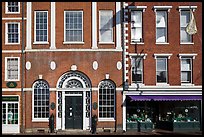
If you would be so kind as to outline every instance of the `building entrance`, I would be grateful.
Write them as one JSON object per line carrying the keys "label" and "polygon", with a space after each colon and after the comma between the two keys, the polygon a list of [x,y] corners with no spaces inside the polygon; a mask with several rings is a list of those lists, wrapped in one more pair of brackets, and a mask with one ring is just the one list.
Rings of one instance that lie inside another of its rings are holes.
{"label": "building entrance", "polygon": [[66,96],[65,99],[65,129],[82,129],[83,121],[83,109],[82,94],[80,95],[82,96]]}

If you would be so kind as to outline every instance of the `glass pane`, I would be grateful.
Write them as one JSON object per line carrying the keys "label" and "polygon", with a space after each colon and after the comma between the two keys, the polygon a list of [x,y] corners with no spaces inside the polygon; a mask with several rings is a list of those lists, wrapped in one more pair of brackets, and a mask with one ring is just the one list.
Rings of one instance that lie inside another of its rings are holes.
{"label": "glass pane", "polygon": [[164,71],[160,71],[162,72],[157,72],[157,82],[167,82],[166,79],[167,81],[166,76],[166,72]]}
{"label": "glass pane", "polygon": [[190,83],[191,81],[191,72],[182,72],[181,75],[181,80],[182,82],[186,82]]}
{"label": "glass pane", "polygon": [[162,70],[166,70],[166,59],[157,59],[157,71]]}
{"label": "glass pane", "polygon": [[156,27],[166,27],[167,26],[166,23],[166,11],[158,11],[156,14]]}
{"label": "glass pane", "polygon": [[106,42],[112,42],[113,41],[112,38],[112,30],[101,30],[100,33],[100,38],[101,40],[99,41]]}
{"label": "glass pane", "polygon": [[134,28],[132,28],[131,31],[131,38],[132,40],[136,40],[140,41],[140,40],[142,37],[142,28],[136,27]]}
{"label": "glass pane", "polygon": [[142,11],[132,11],[131,14],[131,21],[132,27],[142,27]]}
{"label": "glass pane", "polygon": [[191,70],[191,66],[190,59],[182,59],[181,62],[182,63],[181,66],[181,70],[183,71],[187,71]]}
{"label": "glass pane", "polygon": [[185,28],[182,28],[180,33],[181,41],[182,42],[191,42],[191,36],[186,32]]}
{"label": "glass pane", "polygon": [[157,28],[156,35],[156,42],[166,42],[166,28]]}
{"label": "glass pane", "polygon": [[180,23],[181,27],[186,27],[188,23],[190,20],[190,11],[181,11],[181,19]]}

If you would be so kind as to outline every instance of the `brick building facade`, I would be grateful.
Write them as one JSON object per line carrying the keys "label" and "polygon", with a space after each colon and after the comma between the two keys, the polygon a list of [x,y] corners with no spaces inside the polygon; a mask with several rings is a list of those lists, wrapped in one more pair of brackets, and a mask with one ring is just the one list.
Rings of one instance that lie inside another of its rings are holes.
{"label": "brick building facade", "polygon": [[[202,126],[201,120],[202,102],[202,19],[202,5],[198,2],[123,2],[124,14],[124,39],[125,65],[124,69],[125,75],[126,86],[123,92],[123,98],[124,102],[123,111],[123,130],[138,129],[137,121],[141,122],[141,130],[147,130],[157,128],[172,130],[200,130]],[[191,13],[193,13],[197,28],[197,33],[190,35],[186,32],[186,27],[192,18]]]}
{"label": "brick building facade", "polygon": [[[193,3],[183,2],[164,2],[160,3],[154,2],[76,2],[2,2],[2,120],[2,129],[3,133],[9,133],[30,132],[40,130],[48,130],[49,116],[54,113],[55,130],[62,130],[72,129],[85,130],[91,130],[92,116],[97,114],[97,130],[106,129],[110,129],[113,131],[133,129],[136,128],[131,116],[135,116],[139,117],[141,111],[146,113],[146,108],[150,109],[155,114],[146,114],[145,119],[149,118],[150,124],[156,128],[163,128],[158,126],[159,122],[155,123],[157,117],[161,120],[167,112],[174,111],[175,107],[170,110],[166,109],[162,110],[169,107],[169,104],[179,105],[181,100],[185,103],[179,107],[193,107],[197,110],[187,110],[199,113],[193,117],[193,121],[197,122],[198,128],[202,126],[201,120],[202,74],[202,67],[201,69],[202,55],[201,47],[202,39],[202,22],[201,17],[202,5],[198,2]],[[185,33],[180,25],[180,17],[186,21],[184,25],[190,21],[190,9],[192,9],[195,18],[198,31],[192,38]],[[167,99],[170,94],[179,97],[172,99]],[[161,20],[164,22],[156,24],[156,14],[159,22]],[[184,65],[184,70],[181,71],[181,60]],[[154,96],[160,97],[163,99],[151,98]],[[180,42],[182,36],[184,42]],[[159,104],[165,104],[161,107]],[[180,29],[182,33],[180,36]]]}

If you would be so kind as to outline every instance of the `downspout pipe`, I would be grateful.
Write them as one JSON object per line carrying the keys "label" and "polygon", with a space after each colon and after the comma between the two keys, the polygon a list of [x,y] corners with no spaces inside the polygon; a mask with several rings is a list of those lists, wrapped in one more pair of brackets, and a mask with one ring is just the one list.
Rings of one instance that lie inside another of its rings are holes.
{"label": "downspout pipe", "polygon": [[21,122],[22,120],[21,127],[21,132],[24,133],[24,40],[25,42],[24,38],[25,40],[24,35],[24,2],[22,2],[22,41],[21,56],[21,105],[22,103],[21,108]]}

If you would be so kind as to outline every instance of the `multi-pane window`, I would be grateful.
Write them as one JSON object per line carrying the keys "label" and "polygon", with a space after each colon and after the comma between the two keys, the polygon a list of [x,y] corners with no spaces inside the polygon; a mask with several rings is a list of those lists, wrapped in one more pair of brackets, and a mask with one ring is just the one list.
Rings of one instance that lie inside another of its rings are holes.
{"label": "multi-pane window", "polygon": [[35,11],[35,35],[34,39],[35,37],[34,41],[37,42],[47,42],[48,40],[48,12],[46,11]]}
{"label": "multi-pane window", "polygon": [[157,10],[156,13],[156,43],[166,43],[167,41],[167,11],[161,11]]}
{"label": "multi-pane window", "polygon": [[2,125],[5,124],[18,124],[19,120],[18,122],[18,112],[19,114],[18,109],[18,102],[14,103],[16,102],[2,102]]}
{"label": "multi-pane window", "polygon": [[108,80],[105,80],[101,82],[99,86],[99,118],[103,118],[114,119],[115,117],[115,84]]}
{"label": "multi-pane window", "polygon": [[6,13],[19,13],[20,12],[20,8],[19,5],[20,7],[20,2],[6,2]]}
{"label": "multi-pane window", "polygon": [[49,93],[49,86],[47,82],[43,80],[39,80],[35,82],[33,88],[34,88],[33,91],[33,110],[34,110],[32,114],[33,114],[33,119],[40,120],[48,120],[49,116],[49,96],[50,98]]}
{"label": "multi-pane window", "polygon": [[134,41],[138,42],[142,42],[142,37],[143,39],[142,34],[142,28],[143,30],[142,25],[142,12],[144,11],[140,10],[134,10],[136,11],[131,11],[131,41],[134,42]]}
{"label": "multi-pane window", "polygon": [[186,28],[188,24],[190,21],[190,10],[181,10],[180,17],[180,42],[183,43],[191,43],[192,41],[192,36],[190,35],[186,32]]}
{"label": "multi-pane window", "polygon": [[5,67],[6,65],[5,70],[6,68],[5,73],[6,71],[5,76],[5,80],[8,81],[8,80],[11,81],[19,81],[20,77],[19,79],[20,75],[20,62],[19,57],[6,57],[5,60],[6,58],[5,62],[6,60],[5,64],[6,62]]}
{"label": "multi-pane window", "polygon": [[157,76],[156,80],[157,78],[157,83],[167,83],[167,72],[168,74],[167,69],[167,58],[161,58],[159,56],[156,60],[156,78]]}
{"label": "multi-pane window", "polygon": [[132,83],[143,83],[143,58],[139,56],[132,56],[131,65],[132,63]]}
{"label": "multi-pane window", "polygon": [[190,58],[181,58],[181,83],[192,83],[192,59]]}
{"label": "multi-pane window", "polygon": [[65,21],[65,25],[64,28],[65,26],[64,35],[65,33],[64,40],[66,42],[83,42],[83,12],[81,11],[65,11],[65,16],[64,14],[65,18],[64,17]]}
{"label": "multi-pane window", "polygon": [[99,42],[113,42],[113,11],[111,10],[102,10],[100,11],[99,12],[99,22],[100,20],[99,27]]}
{"label": "multi-pane window", "polygon": [[6,40],[5,40],[7,44],[19,44],[20,42],[20,23],[15,22],[12,22],[4,24],[6,25],[5,29],[6,28],[5,32],[6,30],[6,38],[5,36]]}

